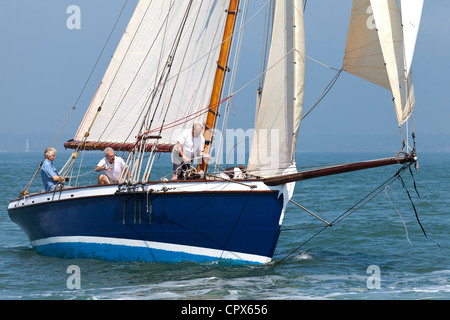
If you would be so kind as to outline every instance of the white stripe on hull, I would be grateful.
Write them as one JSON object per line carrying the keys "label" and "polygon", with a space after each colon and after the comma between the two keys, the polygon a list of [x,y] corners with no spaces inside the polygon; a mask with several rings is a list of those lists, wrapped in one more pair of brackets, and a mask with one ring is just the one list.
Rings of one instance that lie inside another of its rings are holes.
{"label": "white stripe on hull", "polygon": [[147,241],[127,239],[100,237],[78,236],[63,236],[61,237],[54,237],[32,241],[31,244],[34,248],[47,245],[69,243],[74,244],[78,243],[83,244],[87,244],[98,245],[105,244],[129,247],[132,248],[144,248],[167,251],[176,253],[177,252],[220,259],[227,259],[239,261],[250,262],[265,264],[270,262],[272,258],[257,255],[206,248],[175,244]]}

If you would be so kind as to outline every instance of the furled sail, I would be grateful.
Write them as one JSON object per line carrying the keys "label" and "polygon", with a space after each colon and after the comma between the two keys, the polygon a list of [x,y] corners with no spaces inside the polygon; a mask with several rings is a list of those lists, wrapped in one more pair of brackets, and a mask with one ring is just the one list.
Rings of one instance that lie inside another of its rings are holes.
{"label": "furled sail", "polygon": [[[394,99],[395,108],[399,125],[405,122],[410,116],[414,109],[414,94],[411,69],[412,55],[413,50],[418,27],[417,15],[419,19],[422,6],[417,10],[419,2],[410,2],[406,7],[414,6],[415,10],[407,10],[412,11],[413,23],[417,22],[411,32],[415,32],[415,36],[410,36],[411,30],[403,28],[402,24],[405,20],[396,0],[354,0],[348,33],[343,65],[343,70],[381,86],[391,91]],[[409,47],[405,48],[407,43]]]}
{"label": "furled sail", "polygon": [[150,135],[160,136],[159,144],[174,144],[181,130],[191,126],[195,120],[204,121],[211,93],[226,17],[227,0],[209,1],[162,1],[140,0],[125,32],[114,54],[97,92],[75,136],[74,141],[82,141],[85,133],[89,131],[87,141],[121,143],[134,143],[138,135],[148,131]]}
{"label": "furled sail", "polygon": [[300,125],[303,104],[305,69],[305,46],[303,12],[303,0],[283,0],[276,3],[270,51],[261,102],[255,120],[255,129],[247,171],[257,176],[267,177],[280,174],[293,163],[298,130]]}

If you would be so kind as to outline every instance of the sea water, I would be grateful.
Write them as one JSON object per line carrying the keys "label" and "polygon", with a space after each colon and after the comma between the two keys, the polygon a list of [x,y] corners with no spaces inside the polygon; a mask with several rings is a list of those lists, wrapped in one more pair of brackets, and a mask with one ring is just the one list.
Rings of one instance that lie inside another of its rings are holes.
{"label": "sea water", "polygon": [[[331,227],[290,202],[286,212],[279,241],[274,256],[274,263],[262,266],[229,264],[221,261],[203,264],[188,262],[172,264],[134,262],[130,263],[108,262],[91,259],[68,260],[40,255],[33,251],[24,232],[10,220],[7,211],[8,201],[15,198],[30,180],[43,156],[39,153],[15,153],[1,152],[0,157],[0,299],[99,299],[198,300],[215,299],[286,300],[313,299],[358,299],[382,300],[450,299],[450,241],[449,237],[450,217],[450,153],[419,154],[419,170],[406,171],[402,176],[406,189],[398,178],[386,188],[376,189],[397,172],[400,166],[391,166],[297,182],[293,200],[329,223],[348,212],[344,219]],[[298,167],[320,164],[339,163],[375,159],[386,155],[376,154],[335,153],[297,153]],[[85,153],[81,170],[75,169],[72,175],[83,175],[74,183],[83,185],[96,183],[97,173],[91,172],[101,157],[101,153]],[[166,176],[170,179],[170,159],[165,154],[158,161],[164,165],[152,174],[152,180]],[[380,193],[355,212],[348,210],[374,190]],[[55,165],[59,170],[68,158],[68,153],[57,153]],[[42,188],[39,173],[29,190],[35,192]]]}

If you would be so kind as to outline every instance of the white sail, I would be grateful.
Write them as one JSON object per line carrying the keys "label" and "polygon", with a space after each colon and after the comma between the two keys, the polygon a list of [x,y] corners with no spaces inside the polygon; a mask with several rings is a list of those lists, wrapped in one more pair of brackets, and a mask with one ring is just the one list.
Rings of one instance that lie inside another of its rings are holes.
{"label": "white sail", "polygon": [[295,146],[302,113],[303,103],[305,68],[305,48],[303,10],[303,1],[295,0],[276,1],[271,44],[265,81],[260,106],[255,119],[255,131],[247,170],[254,175],[266,177],[280,174],[294,162]]}
{"label": "white sail", "polygon": [[[352,10],[343,65],[343,70],[379,85],[391,91],[393,96],[395,108],[399,125],[405,122],[410,116],[414,109],[414,94],[411,70],[412,59],[420,14],[422,5],[416,1],[408,2],[405,18],[400,11],[397,0],[354,0]],[[411,21],[411,28],[404,29],[402,24],[406,21]]]}
{"label": "white sail", "polygon": [[404,36],[405,58],[405,66],[406,74],[410,73],[415,47],[417,37],[423,8],[423,0],[400,0],[402,17],[403,31]]}
{"label": "white sail", "polygon": [[[99,88],[75,136],[75,140],[80,141],[89,129],[88,141],[127,143],[134,143],[139,133],[150,131],[154,135],[161,135],[160,143],[175,143],[179,132],[186,127],[192,126],[193,120],[204,121],[206,109],[208,106],[226,18],[227,0],[213,1],[162,1],[140,0],[125,32],[116,50]],[[160,132],[158,128],[162,127],[166,128]]]}
{"label": "white sail", "polygon": [[369,0],[354,0],[353,3],[345,50],[343,65],[343,69],[348,72],[390,90],[390,85],[386,70],[382,51],[374,19],[373,11]]}
{"label": "white sail", "polygon": [[403,94],[406,100],[406,109],[409,109],[412,114],[415,106],[415,100],[412,76],[412,64],[418,32],[420,25],[421,16],[423,8],[423,0],[400,0],[401,8],[403,30],[404,42],[405,75],[408,75],[406,86],[404,86]]}
{"label": "white sail", "polygon": [[410,106],[406,100],[406,92],[407,83],[405,77],[403,35],[401,15],[397,0],[370,0],[376,26],[381,46],[392,93],[397,115],[398,123],[401,124],[409,117],[412,111]]}

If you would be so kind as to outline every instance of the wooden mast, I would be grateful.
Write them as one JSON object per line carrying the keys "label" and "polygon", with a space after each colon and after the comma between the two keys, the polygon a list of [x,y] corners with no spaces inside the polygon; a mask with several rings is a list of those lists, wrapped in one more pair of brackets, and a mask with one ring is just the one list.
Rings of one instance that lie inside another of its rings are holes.
{"label": "wooden mast", "polygon": [[[229,7],[227,11],[227,19],[225,27],[219,59],[217,63],[217,67],[214,84],[209,106],[207,119],[205,125],[205,130],[204,134],[205,140],[204,153],[210,154],[213,137],[213,132],[215,128],[218,115],[219,104],[225,77],[225,72],[229,71],[227,66],[234,30],[240,0],[230,0]],[[198,171],[203,170],[206,174],[208,166],[207,161],[202,161],[198,166]]]}

